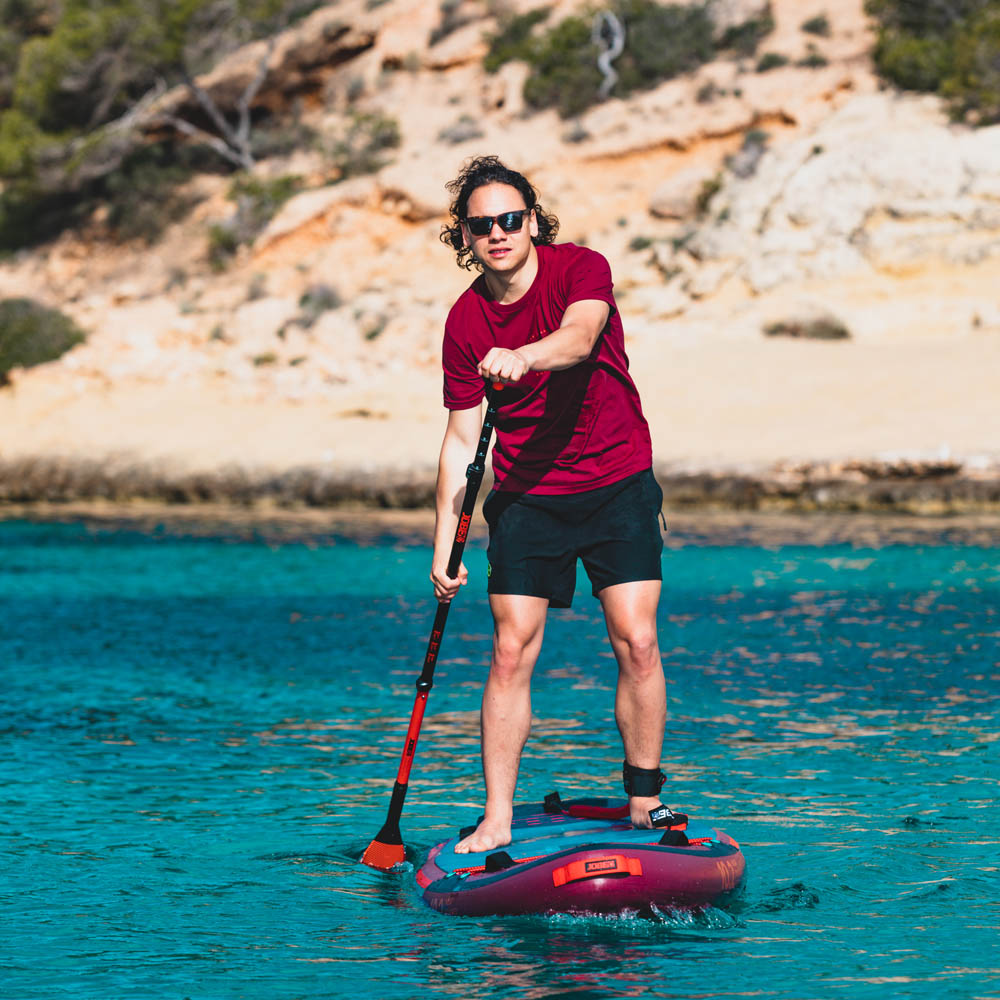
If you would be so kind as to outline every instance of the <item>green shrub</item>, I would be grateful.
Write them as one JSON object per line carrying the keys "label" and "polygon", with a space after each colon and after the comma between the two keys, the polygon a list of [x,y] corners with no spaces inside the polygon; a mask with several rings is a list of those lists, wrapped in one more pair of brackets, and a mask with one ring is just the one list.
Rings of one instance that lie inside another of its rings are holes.
{"label": "green shrub", "polygon": [[879,37],[874,54],[876,65],[880,74],[902,89],[931,92],[939,91],[943,80],[949,71],[951,55],[947,40],[940,37],[923,38],[912,35],[895,32],[884,32]]}
{"label": "green shrub", "polygon": [[867,0],[866,9],[879,22],[879,33],[874,55],[877,70],[886,79],[902,89],[939,93],[948,99],[953,116],[979,124],[1000,122],[1000,4],[995,0],[950,0],[946,3],[918,3],[911,0]]}
{"label": "green shrub", "polygon": [[726,51],[732,50],[739,55],[748,57],[755,54],[761,41],[775,29],[775,22],[769,5],[759,17],[750,19],[727,29],[716,43],[719,50]]}
{"label": "green shrub", "polygon": [[603,77],[595,63],[599,52],[592,41],[590,21],[580,17],[569,17],[544,34],[531,48],[528,58],[532,71],[524,86],[524,98],[529,105],[536,108],[555,107],[564,118],[580,113],[598,101]]}
{"label": "green shrub", "polygon": [[504,63],[514,60],[529,59],[532,49],[532,30],[539,24],[546,20],[549,14],[549,8],[541,8],[508,18],[502,21],[496,34],[488,36],[489,50],[484,60],[484,68],[491,73],[496,72]]}
{"label": "green shrub", "polygon": [[109,208],[108,224],[122,240],[140,239],[151,245],[161,236],[168,225],[183,217],[195,204],[194,197],[181,195],[177,189],[192,177],[191,168],[175,159],[170,149],[163,145],[157,145],[139,151],[123,163],[121,167],[107,176],[100,187]]}
{"label": "green shrub", "polygon": [[386,152],[400,147],[401,137],[398,122],[393,118],[377,113],[352,112],[340,132],[321,141],[320,147],[337,180],[375,172],[389,162]]}
{"label": "green shrub", "polygon": [[437,137],[438,141],[455,144],[473,139],[482,138],[485,134],[482,129],[479,120],[467,114],[463,114],[456,122],[440,131]]}
{"label": "green shrub", "polygon": [[823,37],[829,37],[831,30],[829,20],[826,14],[820,14],[808,19],[801,24],[800,28],[803,32],[817,35]]}
{"label": "green shrub", "polygon": [[[138,138],[119,132],[109,136],[105,127],[126,113],[162,78],[168,85],[181,82],[185,72],[198,73],[208,69],[235,48],[308,14],[319,5],[317,0],[183,0],[0,0],[0,247],[13,248],[36,243],[81,220],[107,193],[100,184],[119,168],[125,155],[140,144]],[[149,205],[135,228],[141,236],[157,228]],[[108,182],[118,195],[128,196],[129,179]],[[126,209],[118,218],[126,227],[132,211]],[[142,204],[138,194],[131,204]]]}
{"label": "green shrub", "polygon": [[48,193],[40,191],[30,181],[8,181],[0,195],[0,251],[11,251],[34,245],[54,237],[67,228],[83,222],[93,206],[79,197],[67,192]]}
{"label": "green shrub", "polygon": [[846,326],[837,318],[829,315],[822,315],[814,317],[801,319],[795,318],[774,322],[764,327],[763,333],[769,337],[784,336],[796,339],[831,340],[850,340],[850,333]]}
{"label": "green shrub", "polygon": [[240,241],[233,228],[225,224],[214,224],[209,227],[208,238],[208,260],[213,271],[223,271],[228,265],[239,249]]}
{"label": "green shrub", "polygon": [[951,72],[943,82],[942,91],[949,100],[953,117],[969,119],[979,125],[1000,123],[1000,6],[990,10],[984,10],[967,22],[955,37]]}
{"label": "green shrub", "polygon": [[726,95],[726,90],[718,86],[714,80],[710,80],[700,86],[696,94],[696,102],[702,104],[710,103],[718,97],[722,97]]}
{"label": "green shrub", "polygon": [[920,0],[866,0],[865,10],[877,20],[882,30],[893,31],[924,37],[946,34],[959,24],[978,12],[995,6],[996,0]]}
{"label": "green shrub", "polygon": [[315,146],[319,138],[318,132],[310,126],[302,122],[300,116],[296,115],[289,119],[275,118],[256,126],[251,135],[251,150],[255,159],[260,160],[272,157],[290,156],[300,150]]}
{"label": "green shrub", "polygon": [[0,385],[7,384],[10,370],[16,367],[31,367],[54,360],[85,340],[85,335],[70,318],[58,311],[26,298],[0,299]]}
{"label": "green shrub", "polygon": [[756,72],[761,73],[785,66],[790,62],[789,58],[782,54],[774,52],[767,52],[758,61],[756,65]]}
{"label": "green shrub", "polygon": [[626,28],[626,48],[614,66],[621,76],[620,85],[624,93],[650,88],[663,81],[693,70],[713,58],[715,51],[713,41],[714,25],[707,7],[701,4],[685,5],[677,4],[661,5],[650,0],[618,0],[618,13]]}
{"label": "green shrub", "polygon": [[432,46],[460,28],[471,22],[475,17],[469,10],[463,11],[463,0],[441,0],[439,6],[440,20],[438,24],[432,31],[427,42]]}
{"label": "green shrub", "polygon": [[[603,76],[596,63],[601,50],[593,42],[593,12],[569,17],[539,35],[531,31],[547,14],[539,11],[511,19],[491,41],[485,65],[491,72],[510,59],[523,59],[532,69],[523,89],[526,102],[534,108],[555,107],[564,118],[576,115],[600,100]],[[652,0],[615,0],[610,9],[625,27],[625,48],[612,65],[618,77],[611,94],[619,96],[654,87],[663,81],[693,69],[712,58],[715,50],[712,41],[714,26],[705,5],[658,4]]]}
{"label": "green shrub", "polygon": [[236,211],[227,221],[210,227],[208,257],[213,270],[221,270],[226,267],[241,245],[252,242],[267,225],[284,203],[300,189],[301,180],[298,176],[288,175],[268,180],[240,174],[234,181],[226,197],[236,203]]}
{"label": "green shrub", "polygon": [[695,200],[695,208],[696,214],[699,218],[704,217],[707,213],[712,199],[721,189],[723,185],[723,177],[720,173],[703,181]]}
{"label": "green shrub", "polygon": [[807,49],[807,54],[796,62],[796,66],[807,68],[820,68],[828,65],[828,60],[819,50],[815,45],[810,44]]}
{"label": "green shrub", "polygon": [[311,327],[324,312],[338,308],[342,303],[342,299],[338,291],[333,287],[324,283],[315,283],[306,289],[299,301],[299,308],[303,311],[297,318],[298,322],[306,328]]}
{"label": "green shrub", "polygon": [[45,0],[0,0],[0,108],[8,106],[12,97],[17,67],[19,50],[30,37],[47,33]]}
{"label": "green shrub", "polygon": [[301,179],[295,175],[286,175],[271,179],[263,179],[246,175],[236,177],[226,197],[236,203],[242,227],[243,243],[256,236],[267,224],[284,204],[291,197],[300,189]]}

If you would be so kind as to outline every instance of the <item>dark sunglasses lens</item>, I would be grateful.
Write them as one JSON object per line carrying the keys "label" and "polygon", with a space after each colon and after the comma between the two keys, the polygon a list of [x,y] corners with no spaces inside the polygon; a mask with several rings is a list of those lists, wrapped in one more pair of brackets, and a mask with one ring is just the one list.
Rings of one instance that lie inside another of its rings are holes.
{"label": "dark sunglasses lens", "polygon": [[518,231],[521,229],[524,213],[522,210],[505,213],[497,217],[497,221],[503,231],[507,233]]}
{"label": "dark sunglasses lens", "polygon": [[494,223],[498,224],[503,231],[507,233],[518,231],[522,228],[524,216],[528,210],[518,210],[504,213],[496,217],[467,217],[466,223],[471,234],[478,237],[488,235],[492,230]]}

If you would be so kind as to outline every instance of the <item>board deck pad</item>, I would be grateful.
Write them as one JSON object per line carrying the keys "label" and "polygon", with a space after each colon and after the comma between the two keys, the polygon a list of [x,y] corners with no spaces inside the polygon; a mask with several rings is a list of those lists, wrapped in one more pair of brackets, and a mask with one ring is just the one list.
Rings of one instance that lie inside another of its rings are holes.
{"label": "board deck pad", "polygon": [[[583,844],[612,844],[643,845],[658,844],[664,833],[664,829],[635,829],[628,820],[605,820],[592,818],[545,814],[538,806],[520,807],[531,811],[515,817],[512,826],[512,840],[510,845],[481,852],[456,854],[454,848],[461,838],[458,834],[446,842],[434,860],[445,872],[455,872],[484,866],[489,855],[501,850],[506,851],[515,862],[531,860],[555,854]],[[689,821],[685,831],[689,840],[706,838],[717,842],[718,838],[715,831],[708,823]]]}

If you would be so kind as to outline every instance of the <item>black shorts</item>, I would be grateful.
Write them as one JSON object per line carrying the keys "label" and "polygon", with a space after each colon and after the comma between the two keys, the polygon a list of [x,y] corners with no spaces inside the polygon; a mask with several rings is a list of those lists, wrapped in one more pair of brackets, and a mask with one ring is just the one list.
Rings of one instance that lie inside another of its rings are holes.
{"label": "black shorts", "polygon": [[595,596],[607,586],[628,582],[662,579],[661,558],[663,543],[659,520],[663,494],[650,469],[607,486],[573,495],[536,495],[492,491],[484,501],[483,512],[490,529],[488,592],[492,594],[525,595],[547,598],[551,607],[570,608],[576,584],[576,560],[582,559]]}

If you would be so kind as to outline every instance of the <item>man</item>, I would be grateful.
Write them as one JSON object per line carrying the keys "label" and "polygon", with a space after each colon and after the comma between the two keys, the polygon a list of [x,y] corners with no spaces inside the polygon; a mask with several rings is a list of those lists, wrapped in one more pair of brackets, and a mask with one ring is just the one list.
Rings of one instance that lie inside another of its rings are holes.
{"label": "man", "polygon": [[443,350],[445,405],[450,411],[439,460],[436,531],[431,577],[438,601],[449,601],[468,578],[464,565],[455,578],[448,577],[447,564],[464,493],[466,466],[479,438],[485,380],[502,383],[493,456],[495,486],[482,508],[490,528],[488,593],[494,621],[492,661],[482,700],[481,724],[486,803],[482,823],[455,848],[460,853],[495,849],[510,843],[513,799],[521,753],[531,725],[530,680],[541,645],[548,607],[570,607],[579,556],[602,606],[619,671],[614,712],[626,754],[623,775],[633,826],[650,827],[664,777],[659,769],[665,720],[665,685],[657,638],[656,612],[661,586],[659,512],[663,495],[652,476],[650,434],[630,375],[608,264],[599,253],[571,244],[553,244],[559,221],[544,213],[528,180],[493,157],[473,159],[448,187],[455,198],[442,240],[456,249],[459,264],[482,272],[448,313]]}

